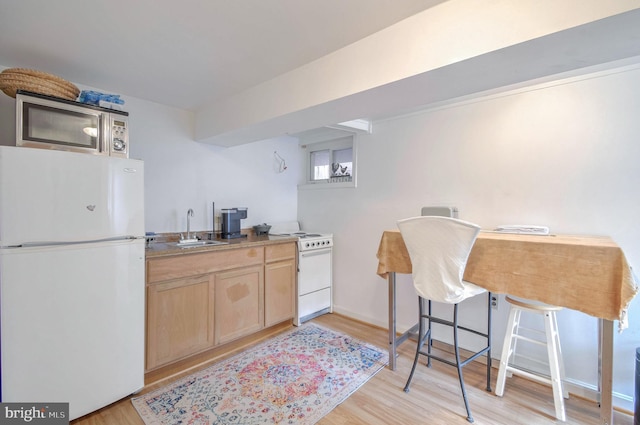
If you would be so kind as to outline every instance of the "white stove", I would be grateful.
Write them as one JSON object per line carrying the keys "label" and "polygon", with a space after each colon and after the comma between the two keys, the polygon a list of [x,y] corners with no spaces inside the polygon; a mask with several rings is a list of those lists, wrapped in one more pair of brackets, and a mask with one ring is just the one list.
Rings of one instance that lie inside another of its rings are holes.
{"label": "white stove", "polygon": [[273,224],[269,234],[273,236],[298,236],[298,272],[296,314],[293,322],[297,327],[304,322],[325,313],[333,312],[332,293],[332,256],[333,234],[312,233],[301,231],[298,222],[289,222],[287,223]]}

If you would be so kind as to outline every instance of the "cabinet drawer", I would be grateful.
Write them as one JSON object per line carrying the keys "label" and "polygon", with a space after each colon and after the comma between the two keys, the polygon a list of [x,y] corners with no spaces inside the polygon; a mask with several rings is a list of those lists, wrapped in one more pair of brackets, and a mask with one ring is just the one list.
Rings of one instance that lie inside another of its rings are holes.
{"label": "cabinet drawer", "polygon": [[300,297],[298,303],[298,317],[302,318],[308,315],[319,311],[331,307],[331,298],[332,296],[330,287]]}
{"label": "cabinet drawer", "polygon": [[285,259],[295,258],[296,254],[296,242],[288,243],[273,245],[267,245],[265,248],[265,262],[279,261]]}
{"label": "cabinet drawer", "polygon": [[205,274],[217,271],[231,269],[259,264],[263,264],[264,260],[264,251],[262,247],[251,248],[229,249],[208,252],[178,255],[170,257],[158,258],[151,259],[147,261],[147,282],[151,283],[163,281],[190,276]]}

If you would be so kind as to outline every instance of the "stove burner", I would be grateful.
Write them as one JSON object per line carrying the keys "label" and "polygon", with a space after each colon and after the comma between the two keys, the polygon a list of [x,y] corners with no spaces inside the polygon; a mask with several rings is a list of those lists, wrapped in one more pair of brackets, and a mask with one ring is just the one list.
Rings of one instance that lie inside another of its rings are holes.
{"label": "stove burner", "polygon": [[282,233],[271,233],[271,235],[276,236],[293,236],[301,238],[321,237],[324,235],[315,233],[308,233],[304,232],[300,231],[302,232]]}

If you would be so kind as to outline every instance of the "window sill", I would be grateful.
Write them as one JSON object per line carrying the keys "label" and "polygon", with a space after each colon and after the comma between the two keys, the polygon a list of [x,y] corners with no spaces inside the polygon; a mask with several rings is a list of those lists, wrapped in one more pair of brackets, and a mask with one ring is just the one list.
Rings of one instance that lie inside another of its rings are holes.
{"label": "window sill", "polygon": [[348,182],[318,182],[302,184],[298,185],[298,189],[301,190],[330,189],[349,188],[355,188],[357,183],[353,180]]}

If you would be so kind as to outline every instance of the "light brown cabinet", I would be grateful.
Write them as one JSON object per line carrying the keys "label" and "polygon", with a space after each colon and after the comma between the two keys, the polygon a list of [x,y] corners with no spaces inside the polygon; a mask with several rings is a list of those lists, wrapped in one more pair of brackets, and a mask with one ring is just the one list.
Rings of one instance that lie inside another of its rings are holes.
{"label": "light brown cabinet", "polygon": [[155,367],[203,350],[212,347],[214,343],[213,315],[214,311],[214,286],[211,274],[168,281],[148,286],[147,295],[147,370]]}
{"label": "light brown cabinet", "polygon": [[146,370],[151,370],[185,358],[293,318],[295,307],[296,257],[296,242],[283,243],[198,252],[183,254],[152,257],[147,259],[147,301]]}
{"label": "light brown cabinet", "polygon": [[295,244],[283,244],[281,245],[269,246],[265,247],[265,326],[267,327],[294,318],[295,302],[295,295],[297,270],[296,259],[296,248]]}
{"label": "light brown cabinet", "polygon": [[215,344],[221,344],[255,332],[263,328],[264,294],[263,266],[253,266],[245,268],[215,274],[215,285],[216,291],[214,320],[215,324]]}

